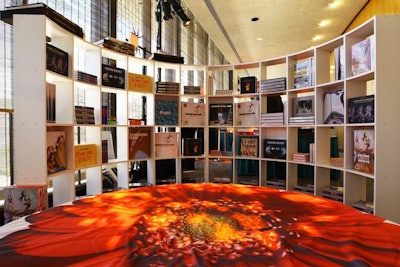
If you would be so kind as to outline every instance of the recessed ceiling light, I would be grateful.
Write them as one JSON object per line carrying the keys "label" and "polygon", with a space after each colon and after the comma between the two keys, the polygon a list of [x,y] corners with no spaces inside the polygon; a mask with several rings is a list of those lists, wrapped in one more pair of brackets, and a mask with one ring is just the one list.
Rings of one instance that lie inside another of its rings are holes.
{"label": "recessed ceiling light", "polygon": [[311,40],[315,41],[319,40],[323,37],[321,35],[317,35],[311,38],[313,39]]}
{"label": "recessed ceiling light", "polygon": [[329,9],[330,8],[335,8],[340,5],[340,1],[336,0],[333,1],[328,4]]}
{"label": "recessed ceiling light", "polygon": [[322,20],[318,25],[321,27],[327,26],[329,23],[329,21],[327,20]]}
{"label": "recessed ceiling light", "polygon": [[258,17],[254,17],[250,20],[254,22],[255,22],[259,20],[259,18]]}
{"label": "recessed ceiling light", "polygon": [[262,41],[264,39],[260,37],[259,37],[255,39],[258,41]]}

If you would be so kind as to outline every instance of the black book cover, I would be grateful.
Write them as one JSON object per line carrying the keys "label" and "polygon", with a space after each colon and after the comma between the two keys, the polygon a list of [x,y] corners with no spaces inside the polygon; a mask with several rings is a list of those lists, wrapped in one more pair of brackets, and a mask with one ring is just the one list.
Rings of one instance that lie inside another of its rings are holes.
{"label": "black book cover", "polygon": [[264,139],[264,158],[287,159],[286,158],[286,140],[280,139]]}

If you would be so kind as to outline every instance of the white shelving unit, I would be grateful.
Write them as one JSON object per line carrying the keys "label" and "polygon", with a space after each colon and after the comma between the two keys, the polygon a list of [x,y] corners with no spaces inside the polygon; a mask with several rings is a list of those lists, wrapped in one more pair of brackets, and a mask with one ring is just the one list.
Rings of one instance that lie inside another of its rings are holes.
{"label": "white shelving unit", "polygon": [[[400,215],[397,205],[400,201],[400,178],[397,167],[399,122],[398,103],[400,92],[397,88],[399,75],[400,41],[399,16],[376,16],[352,31],[314,48],[281,57],[243,64],[215,66],[197,66],[158,62],[118,53],[89,43],[61,28],[43,15],[14,15],[14,106],[15,110],[14,131],[15,155],[14,159],[15,183],[20,185],[52,183],[55,206],[75,199],[75,176],[78,171],[86,173],[87,195],[102,194],[102,168],[112,167],[118,169],[118,187],[129,188],[129,172],[131,163],[135,161],[147,161],[147,183],[157,184],[156,164],[158,160],[171,159],[175,161],[175,182],[181,183],[188,174],[186,167],[188,162],[195,161],[200,167],[196,174],[203,182],[212,182],[216,176],[213,170],[217,161],[229,162],[226,175],[235,183],[243,183],[243,177],[239,177],[238,168],[242,159],[251,159],[259,169],[256,184],[266,187],[271,166],[276,163],[284,169],[285,189],[291,190],[304,180],[300,175],[306,168],[308,173],[307,182],[314,185],[314,195],[322,196],[322,188],[333,184],[332,172],[336,173],[344,190],[343,202],[349,205],[362,199],[374,202],[374,214],[400,223]],[[80,70],[100,77],[103,58],[112,59],[118,68],[126,69],[126,73],[146,74],[156,81],[181,83],[179,94],[142,93],[116,88],[102,86],[100,81],[94,85],[76,81],[74,71]],[[267,113],[267,99],[277,95],[284,100],[284,125],[237,125],[233,113],[233,124],[228,126],[209,125],[209,105],[217,103],[231,103],[234,111],[235,104],[251,100],[258,100],[260,113]],[[204,129],[204,154],[197,156],[184,156],[181,150],[178,157],[168,158],[157,158],[154,153],[154,134],[169,129],[181,135],[193,129]],[[181,125],[180,116],[176,125],[156,125],[154,103],[158,98],[178,100],[180,115],[182,102],[205,102],[204,125]],[[353,134],[356,129],[374,129],[375,137],[375,156],[374,175],[353,170]],[[61,130],[66,133],[67,169],[48,176],[46,164],[46,131]],[[351,69],[351,46],[374,34],[375,60],[375,69],[353,77]],[[140,160],[130,160],[128,154],[128,127],[152,127],[153,147],[151,158]],[[348,98],[375,94],[375,123],[352,124],[347,121]],[[258,81],[286,76],[286,89],[281,91],[240,94],[238,79],[247,76],[256,76]],[[344,102],[345,122],[341,124],[324,124],[323,107],[325,92],[344,90]],[[46,36],[51,38],[51,43],[70,54],[68,77],[46,70]],[[293,111],[292,100],[300,96],[311,96],[314,100],[314,114],[315,122],[309,125],[289,125],[288,120]],[[73,147],[77,142],[77,127],[84,133],[81,142],[95,144],[97,148],[97,163],[83,170],[76,169],[74,165]],[[249,158],[238,155],[237,136],[245,127],[251,127],[259,137],[259,156]],[[294,63],[309,57],[314,59],[315,84],[305,88],[294,88]],[[298,137],[306,133],[315,142],[315,162],[300,163],[292,160],[292,155],[299,150]],[[102,96],[105,92],[115,94],[117,101],[117,125],[103,125],[101,116]],[[268,138],[287,140],[287,159],[263,158],[263,140]],[[101,158],[103,129],[115,128],[117,153],[115,159],[103,164]],[[232,134],[232,154],[213,155],[209,145],[214,134],[226,131]],[[146,96],[146,125],[129,125],[132,97]],[[46,81],[57,85],[57,117],[55,123],[46,123]],[[77,103],[95,107],[95,125],[74,125],[74,107]],[[340,46],[344,46],[345,60],[344,78],[337,81],[331,71],[333,51]],[[334,131],[338,135],[339,154],[344,160],[344,166],[331,165],[331,137]],[[202,87],[201,94],[189,95],[184,93],[184,85],[193,85]],[[185,84],[185,80],[194,81],[201,80],[200,84]]]}

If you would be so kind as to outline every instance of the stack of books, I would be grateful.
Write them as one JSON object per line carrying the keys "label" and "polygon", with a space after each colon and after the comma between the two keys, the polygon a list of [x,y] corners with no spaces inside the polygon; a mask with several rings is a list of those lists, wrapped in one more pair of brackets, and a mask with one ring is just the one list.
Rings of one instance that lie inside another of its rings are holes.
{"label": "stack of books", "polygon": [[313,195],[314,193],[314,185],[312,184],[299,184],[294,187],[295,192],[296,191],[302,192],[304,193]]}
{"label": "stack of books", "polygon": [[262,126],[269,125],[284,125],[284,113],[282,112],[277,112],[275,113],[262,113],[261,116],[261,124]]}
{"label": "stack of books", "polygon": [[75,71],[75,76],[78,81],[80,81],[88,83],[97,85],[98,83],[98,77],[95,75],[90,74],[80,71]]}
{"label": "stack of books", "polygon": [[269,187],[276,188],[284,190],[286,189],[286,185],[285,180],[280,179],[276,179],[270,180],[272,179],[267,179],[266,183],[268,188]]}
{"label": "stack of books", "polygon": [[104,39],[103,39],[94,43],[97,45],[118,52],[126,54],[133,56],[135,56],[135,52],[136,50],[135,46],[127,42],[124,42],[112,37],[108,37]]}
{"label": "stack of books", "polygon": [[184,94],[192,94],[199,95],[201,91],[201,87],[199,86],[184,86]]}
{"label": "stack of books", "polygon": [[233,94],[233,90],[216,90],[215,94],[218,95],[231,95]]}
{"label": "stack of books", "polygon": [[302,117],[290,117],[289,120],[289,124],[304,125],[310,125],[314,124],[315,120],[315,117],[313,116],[306,116]]}
{"label": "stack of books", "polygon": [[156,82],[156,92],[158,93],[175,94],[179,94],[179,90],[180,84],[175,82]]}
{"label": "stack of books", "polygon": [[261,80],[260,85],[260,89],[261,93],[265,93],[278,91],[282,91],[286,90],[286,77],[282,77],[278,78],[264,80]]}
{"label": "stack of books", "polygon": [[371,214],[373,214],[374,206],[373,202],[366,201],[360,200],[360,201],[353,203],[352,206],[353,207],[364,212]]}
{"label": "stack of books", "polygon": [[309,153],[305,153],[297,152],[298,153],[293,153],[293,161],[300,162],[310,162],[310,155]]}
{"label": "stack of books", "polygon": [[343,202],[343,187],[339,186],[327,186],[322,189],[322,195],[323,197],[341,202]]}

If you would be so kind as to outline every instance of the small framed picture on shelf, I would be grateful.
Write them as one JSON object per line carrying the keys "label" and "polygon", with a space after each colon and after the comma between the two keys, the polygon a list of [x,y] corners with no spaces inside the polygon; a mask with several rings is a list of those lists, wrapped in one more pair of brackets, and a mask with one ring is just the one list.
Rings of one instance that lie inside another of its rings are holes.
{"label": "small framed picture on shelf", "polygon": [[256,77],[252,76],[248,76],[250,77],[244,77],[240,79],[240,89],[241,94],[256,93]]}
{"label": "small framed picture on shelf", "polygon": [[303,97],[298,97],[293,99],[293,116],[296,117],[303,117],[314,116],[314,96],[307,96]]}

